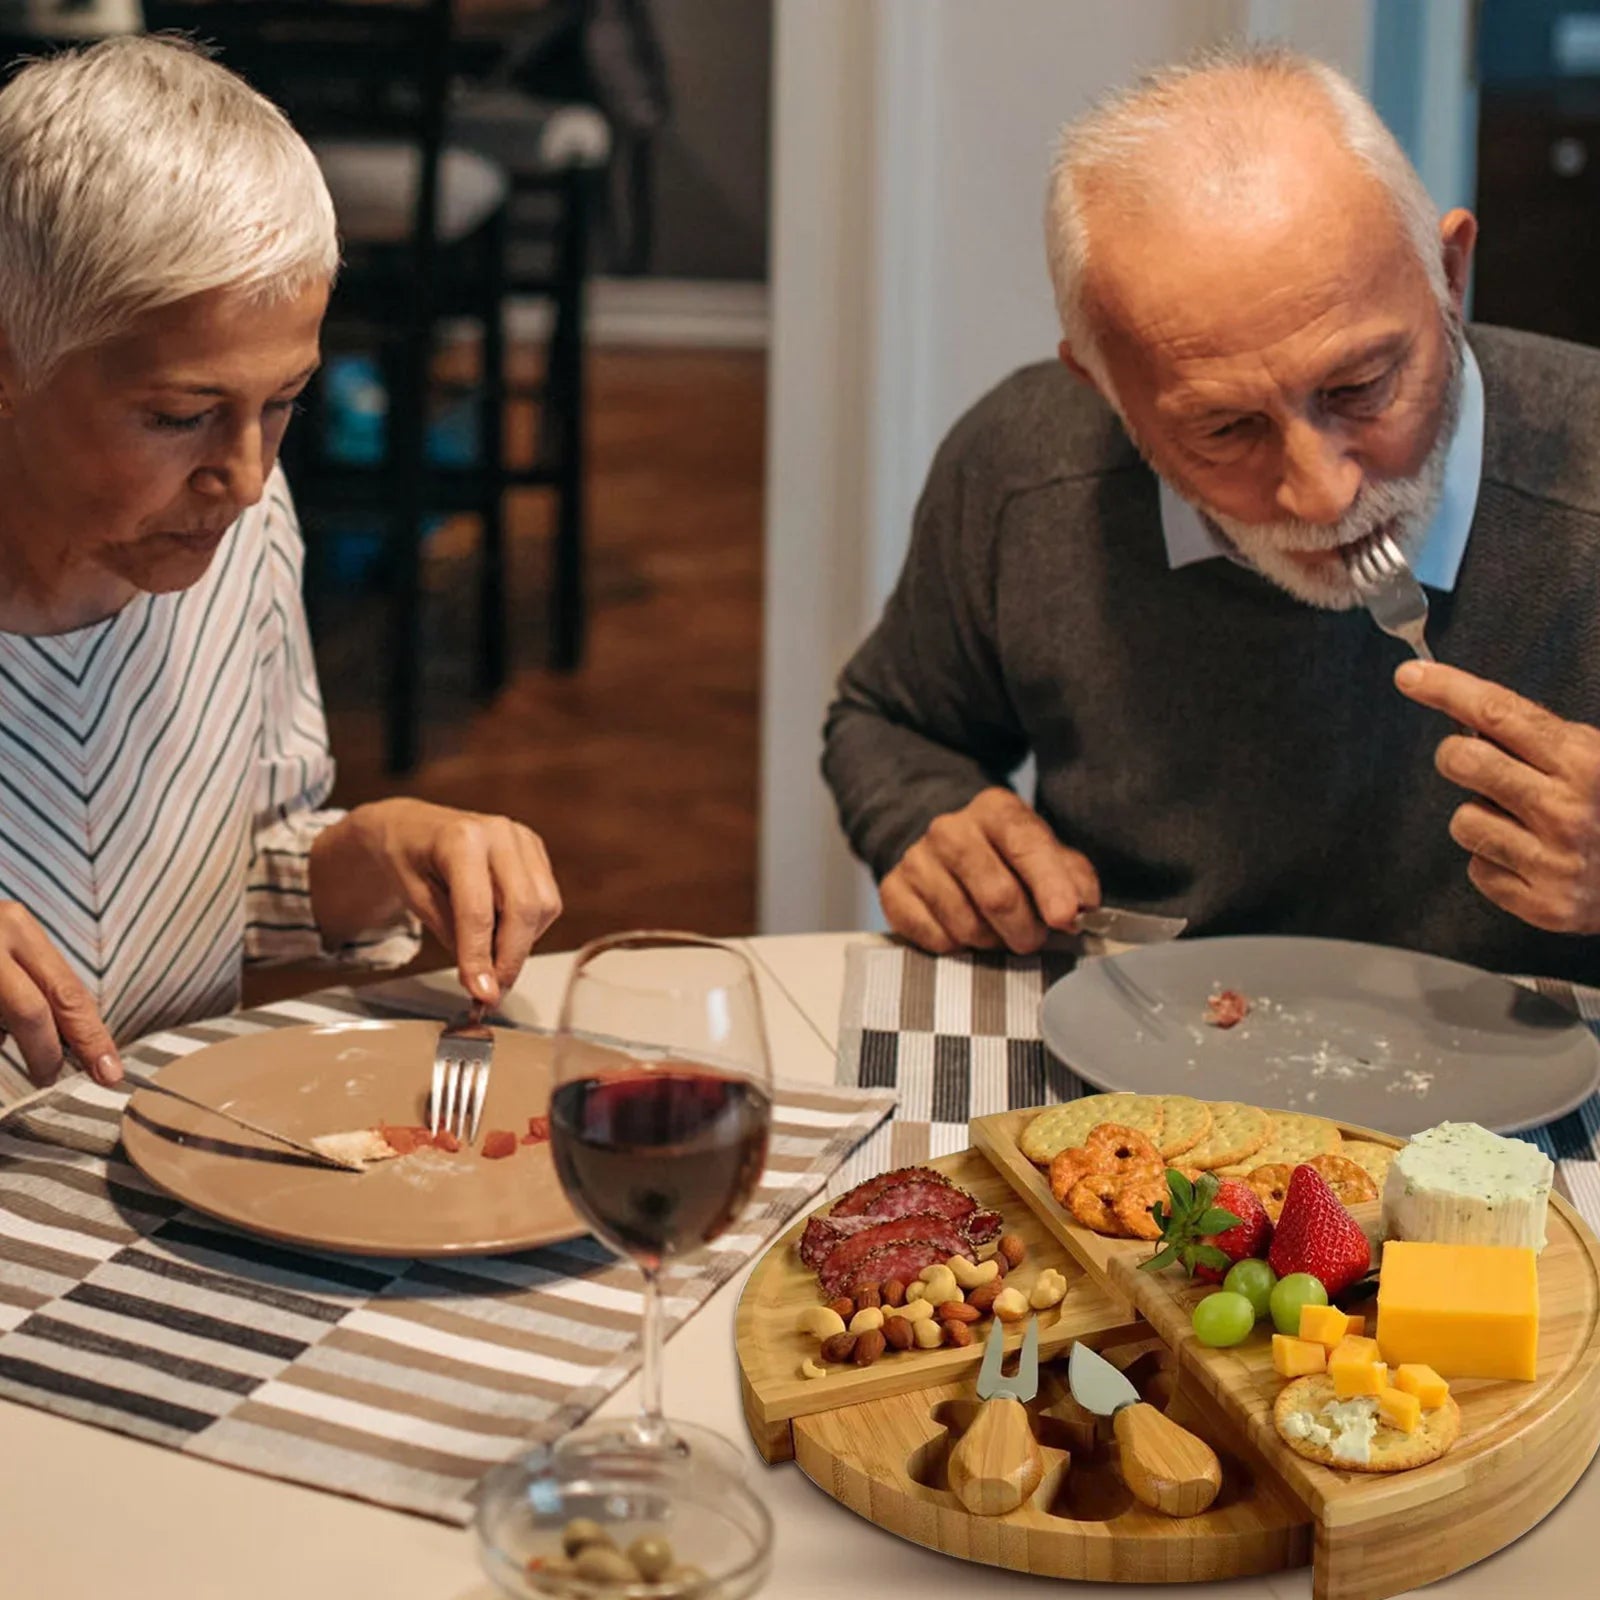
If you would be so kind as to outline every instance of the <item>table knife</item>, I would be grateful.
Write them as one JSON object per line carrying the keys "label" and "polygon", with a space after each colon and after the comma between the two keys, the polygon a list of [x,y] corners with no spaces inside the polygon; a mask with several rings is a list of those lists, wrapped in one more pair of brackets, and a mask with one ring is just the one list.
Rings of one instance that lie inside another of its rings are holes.
{"label": "table knife", "polygon": [[1085,934],[1131,945],[1145,945],[1166,942],[1178,937],[1187,927],[1187,919],[1104,906],[1079,913],[1077,933],[1052,933],[1046,940],[1045,949],[1076,948],[1079,935]]}
{"label": "table knife", "polygon": [[1214,1451],[1202,1440],[1169,1419],[1164,1412],[1143,1401],[1133,1384],[1112,1364],[1080,1342],[1074,1342],[1069,1358],[1068,1379],[1072,1395],[1086,1410],[1112,1418],[1123,1481],[1136,1498],[1153,1509],[1175,1517],[1190,1517],[1208,1509],[1221,1487],[1221,1465]]}

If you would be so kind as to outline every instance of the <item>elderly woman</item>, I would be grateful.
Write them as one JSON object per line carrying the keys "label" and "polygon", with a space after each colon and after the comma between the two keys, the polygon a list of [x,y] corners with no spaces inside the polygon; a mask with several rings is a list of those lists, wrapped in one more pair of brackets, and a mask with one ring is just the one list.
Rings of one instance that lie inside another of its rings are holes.
{"label": "elderly woman", "polygon": [[493,1002],[561,908],[548,860],[538,836],[513,822],[395,798],[344,813],[324,807],[335,777],[300,595],[302,540],[277,455],[297,397],[318,365],[318,336],[338,258],[332,207],[313,156],[279,112],[223,68],[177,42],[125,38],[28,66],[0,96],[0,1040],[0,1095],[52,1079],[71,1058],[107,1083],[120,1076],[117,1041],[236,1005],[243,963],[313,958],[389,966],[416,952],[419,919],[454,949],[466,988]]}

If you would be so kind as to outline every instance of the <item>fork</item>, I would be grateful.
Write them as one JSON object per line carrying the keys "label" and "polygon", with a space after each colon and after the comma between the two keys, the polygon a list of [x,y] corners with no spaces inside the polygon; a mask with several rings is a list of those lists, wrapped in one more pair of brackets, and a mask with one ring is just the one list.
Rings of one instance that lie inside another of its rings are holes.
{"label": "fork", "polygon": [[437,1135],[442,1128],[464,1143],[472,1143],[477,1138],[492,1065],[493,1033],[483,1021],[486,1009],[482,1002],[472,1001],[465,1016],[442,1030],[435,1050],[429,1108],[430,1134]]}
{"label": "fork", "polygon": [[1429,612],[1428,599],[1391,535],[1381,532],[1362,541],[1345,553],[1345,566],[1371,616],[1382,631],[1409,644],[1417,658],[1430,662],[1435,659],[1426,641],[1425,628]]}
{"label": "fork", "polygon": [[947,1468],[947,1484],[971,1514],[983,1516],[1003,1515],[1019,1507],[1036,1489],[1043,1476],[1043,1461],[1025,1404],[1036,1397],[1038,1386],[1038,1317],[1029,1316],[1016,1373],[1011,1379],[1001,1375],[1006,1326],[1000,1317],[993,1320],[975,1391],[983,1404],[950,1453]]}

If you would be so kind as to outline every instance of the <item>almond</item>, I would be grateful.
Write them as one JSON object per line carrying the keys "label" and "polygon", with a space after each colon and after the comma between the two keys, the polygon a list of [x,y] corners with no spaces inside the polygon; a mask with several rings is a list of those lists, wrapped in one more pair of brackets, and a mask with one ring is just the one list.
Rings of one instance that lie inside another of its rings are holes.
{"label": "almond", "polygon": [[966,1300],[968,1308],[975,1309],[982,1315],[990,1314],[996,1297],[1005,1287],[1003,1280],[997,1279],[979,1286],[968,1293]]}
{"label": "almond", "polygon": [[888,1346],[898,1351],[910,1349],[914,1341],[914,1325],[904,1317],[895,1316],[888,1319],[881,1331]]}
{"label": "almond", "polygon": [[952,1319],[944,1319],[940,1324],[946,1345],[961,1347],[970,1346],[975,1338],[969,1323]]}
{"label": "almond", "polygon": [[833,1363],[842,1363],[851,1360],[855,1349],[857,1335],[846,1332],[832,1336],[824,1341],[820,1348],[822,1360]]}
{"label": "almond", "polygon": [[906,1298],[906,1285],[901,1281],[894,1278],[884,1283],[882,1290],[882,1304],[892,1307],[897,1307],[903,1304]]}
{"label": "almond", "polygon": [[1021,1264],[1026,1255],[1026,1245],[1020,1236],[1014,1233],[1008,1233],[1001,1238],[998,1245],[998,1251],[1005,1259],[1008,1267],[1013,1268]]}
{"label": "almond", "polygon": [[849,1297],[841,1296],[827,1303],[829,1309],[833,1311],[840,1317],[842,1321],[847,1323],[854,1314],[856,1307],[853,1300]]}
{"label": "almond", "polygon": [[978,1321],[981,1314],[978,1309],[963,1301],[949,1301],[940,1305],[934,1313],[942,1323],[951,1321],[968,1324]]}
{"label": "almond", "polygon": [[859,1367],[870,1366],[883,1352],[886,1345],[885,1334],[880,1330],[874,1329],[857,1336],[852,1361]]}
{"label": "almond", "polygon": [[856,1291],[854,1304],[857,1311],[879,1307],[882,1303],[881,1287],[877,1282],[860,1286]]}

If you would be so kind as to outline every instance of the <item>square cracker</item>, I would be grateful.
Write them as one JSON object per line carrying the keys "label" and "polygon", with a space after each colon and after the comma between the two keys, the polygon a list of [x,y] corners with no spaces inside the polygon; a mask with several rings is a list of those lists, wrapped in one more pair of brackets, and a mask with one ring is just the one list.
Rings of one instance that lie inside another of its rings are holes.
{"label": "square cracker", "polygon": [[1158,1097],[1163,1110],[1161,1135],[1156,1141],[1164,1158],[1170,1159],[1188,1151],[1200,1142],[1210,1131],[1212,1124],[1212,1108],[1205,1102],[1183,1095],[1163,1095]]}
{"label": "square cracker", "polygon": [[1253,1158],[1273,1133],[1274,1119],[1261,1108],[1237,1102],[1211,1102],[1212,1125],[1208,1133],[1196,1144],[1183,1153],[1182,1165],[1208,1171],[1245,1161],[1251,1167],[1258,1164]]}
{"label": "square cracker", "polygon": [[1023,1154],[1036,1165],[1047,1166],[1061,1150],[1081,1146],[1094,1127],[1109,1122],[1138,1129],[1159,1145],[1164,1113],[1160,1099],[1124,1093],[1110,1093],[1087,1096],[1043,1110],[1028,1123],[1018,1141]]}
{"label": "square cracker", "polygon": [[1216,1169],[1224,1176],[1245,1176],[1257,1166],[1283,1164],[1292,1168],[1316,1155],[1341,1153],[1342,1138],[1336,1125],[1324,1119],[1293,1112],[1272,1112],[1273,1128],[1271,1137],[1251,1155],[1247,1164],[1225,1164]]}
{"label": "square cracker", "polygon": [[1324,1372],[1293,1380],[1280,1391],[1274,1409],[1274,1423],[1285,1444],[1302,1457],[1339,1470],[1366,1473],[1382,1473],[1405,1470],[1439,1459],[1456,1442],[1461,1430],[1460,1410],[1454,1398],[1448,1396],[1442,1406],[1423,1412],[1416,1428],[1409,1435],[1380,1420],[1372,1441],[1368,1463],[1335,1458],[1331,1446],[1291,1437],[1282,1430],[1285,1419],[1294,1411],[1319,1412],[1336,1398],[1332,1381]]}

